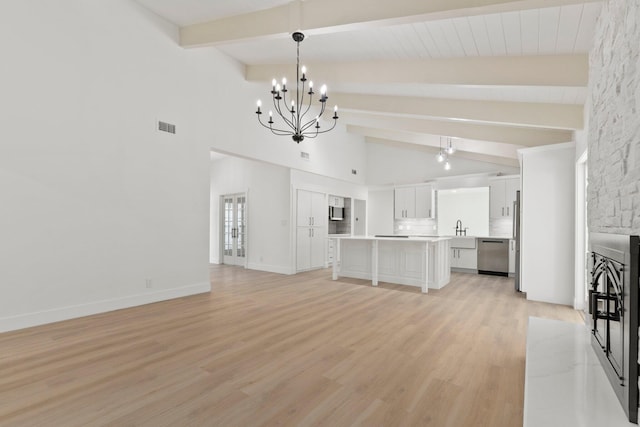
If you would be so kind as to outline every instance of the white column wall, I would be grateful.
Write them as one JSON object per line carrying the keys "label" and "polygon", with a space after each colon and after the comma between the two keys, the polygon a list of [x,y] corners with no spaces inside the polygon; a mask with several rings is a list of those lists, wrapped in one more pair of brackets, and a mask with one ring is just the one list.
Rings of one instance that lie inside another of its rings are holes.
{"label": "white column wall", "polygon": [[521,288],[530,300],[569,305],[574,304],[574,245],[575,225],[574,221],[575,197],[575,144],[569,143],[521,150],[522,158],[521,234]]}

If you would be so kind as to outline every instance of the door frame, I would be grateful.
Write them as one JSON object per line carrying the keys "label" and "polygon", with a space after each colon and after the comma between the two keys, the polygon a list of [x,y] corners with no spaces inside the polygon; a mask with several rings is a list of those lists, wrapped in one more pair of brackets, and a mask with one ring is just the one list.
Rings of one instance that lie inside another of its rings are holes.
{"label": "door frame", "polygon": [[588,248],[588,239],[587,232],[588,228],[587,217],[587,168],[588,152],[586,151],[576,160],[575,177],[575,277],[574,300],[574,309],[579,310],[585,310],[587,294],[586,289],[587,275],[586,271],[587,267],[587,260],[586,255]]}

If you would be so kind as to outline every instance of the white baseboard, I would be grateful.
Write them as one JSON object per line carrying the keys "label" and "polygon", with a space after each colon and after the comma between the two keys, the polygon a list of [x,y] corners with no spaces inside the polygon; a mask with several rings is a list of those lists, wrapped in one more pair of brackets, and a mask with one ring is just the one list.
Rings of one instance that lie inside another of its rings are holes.
{"label": "white baseboard", "polygon": [[0,318],[0,333],[81,317],[127,308],[163,301],[197,294],[210,292],[211,286],[209,282],[204,282],[177,288],[159,290],[148,293],[92,302],[84,304],[59,308],[7,317]]}
{"label": "white baseboard", "polygon": [[281,266],[271,265],[256,263],[248,263],[246,268],[248,269],[262,271],[288,275],[295,274],[295,271],[292,272],[290,268]]}

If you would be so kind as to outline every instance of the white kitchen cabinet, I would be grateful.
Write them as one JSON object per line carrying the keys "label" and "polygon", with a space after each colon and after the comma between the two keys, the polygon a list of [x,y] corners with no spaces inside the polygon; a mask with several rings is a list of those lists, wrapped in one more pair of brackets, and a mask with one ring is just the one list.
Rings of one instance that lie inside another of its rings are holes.
{"label": "white kitchen cabinet", "polygon": [[326,251],[325,246],[327,235],[327,216],[325,194],[303,190],[298,190],[297,193],[296,261],[296,271],[303,271],[311,269],[324,267],[326,258]]}
{"label": "white kitchen cabinet", "polygon": [[469,270],[477,270],[477,249],[453,248],[451,250],[451,258],[450,260],[452,269],[453,268]]}
{"label": "white kitchen cabinet", "polygon": [[490,219],[513,218],[513,203],[516,199],[516,193],[520,187],[520,179],[516,177],[514,178],[497,178],[489,180],[490,194]]}
{"label": "white kitchen cabinet", "polygon": [[396,219],[419,218],[435,218],[434,199],[433,189],[431,185],[421,185],[419,186],[401,187],[395,188],[394,195],[394,210]]}
{"label": "white kitchen cabinet", "polygon": [[515,256],[516,258],[515,240],[510,238],[509,243],[509,268],[508,270],[509,274],[515,274]]}
{"label": "white kitchen cabinet", "polygon": [[415,187],[402,187],[400,188],[396,188],[394,192],[394,210],[396,219],[415,218]]}
{"label": "white kitchen cabinet", "polygon": [[326,226],[328,219],[328,213],[325,202],[325,197],[323,193],[320,193],[303,190],[297,190],[297,220],[296,225],[299,227]]}
{"label": "white kitchen cabinet", "polygon": [[342,197],[330,195],[328,196],[329,200],[329,206],[331,207],[344,208],[344,198]]}
{"label": "white kitchen cabinet", "polygon": [[477,252],[476,237],[456,237],[451,240],[450,260],[452,269],[477,270]]}
{"label": "white kitchen cabinet", "polygon": [[433,202],[434,196],[432,186],[428,185],[429,186],[419,186],[415,187],[416,213],[415,211],[416,218],[435,218],[434,206],[435,207]]}

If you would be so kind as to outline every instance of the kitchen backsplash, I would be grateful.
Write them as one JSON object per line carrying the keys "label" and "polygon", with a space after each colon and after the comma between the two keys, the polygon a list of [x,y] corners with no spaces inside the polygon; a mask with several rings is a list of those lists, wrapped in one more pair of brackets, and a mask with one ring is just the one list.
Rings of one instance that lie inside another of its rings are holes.
{"label": "kitchen backsplash", "polygon": [[[455,234],[454,229],[447,233],[447,230],[437,230],[437,221],[433,219],[404,219],[402,220],[394,220],[394,234],[409,235],[451,235]],[[494,220],[490,220],[489,228],[490,236],[501,237],[511,237],[513,232],[512,227],[512,221],[509,219],[498,219]]]}
{"label": "kitchen backsplash", "polygon": [[351,198],[344,198],[344,219],[336,221],[329,221],[328,234],[351,234]]}
{"label": "kitchen backsplash", "polygon": [[513,224],[511,219],[491,219],[489,226],[490,236],[503,237],[507,237],[505,236],[511,237],[513,234]]}
{"label": "kitchen backsplash", "polygon": [[433,219],[403,219],[403,220],[394,220],[394,234],[417,235],[438,235],[437,225],[437,221]]}

